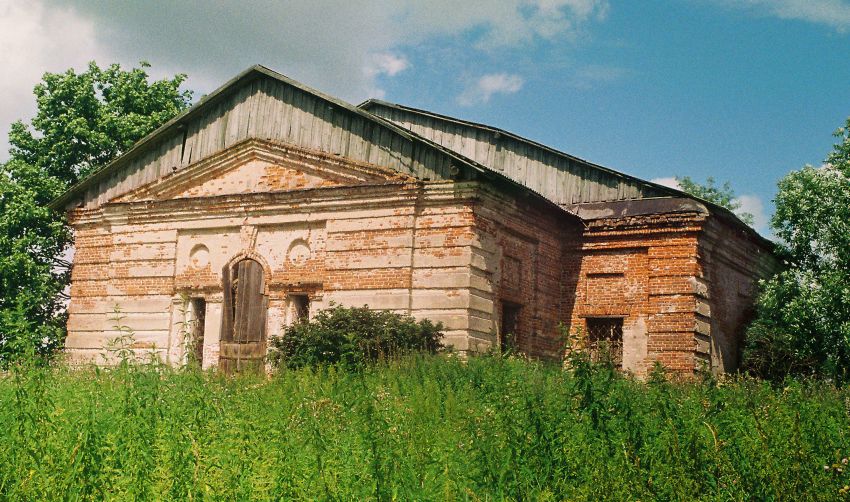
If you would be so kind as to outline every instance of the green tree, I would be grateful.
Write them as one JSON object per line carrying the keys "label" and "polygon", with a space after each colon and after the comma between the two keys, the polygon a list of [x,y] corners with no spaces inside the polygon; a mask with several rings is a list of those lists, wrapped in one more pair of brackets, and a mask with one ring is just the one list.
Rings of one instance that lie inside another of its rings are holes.
{"label": "green tree", "polygon": [[754,216],[750,213],[740,211],[741,205],[737,198],[735,193],[728,181],[720,186],[716,185],[714,177],[708,177],[705,184],[701,184],[687,176],[675,178],[682,191],[700,198],[707,201],[728,209],[737,215],[746,224],[752,226],[754,222]]}
{"label": "green tree", "polygon": [[748,332],[748,340],[745,352],[745,364],[752,372],[778,380],[789,374],[814,374],[845,382],[850,376],[850,118],[843,127],[836,131],[837,142],[822,167],[808,166],[790,173],[780,181],[772,225],[776,234],[787,245],[786,268],[763,285],[757,308],[757,317]]}
{"label": "green tree", "polygon": [[138,68],[124,70],[117,64],[102,68],[92,61],[84,72],[46,73],[34,90],[37,101],[37,113],[29,125],[19,120],[11,125],[9,160],[0,166],[0,364],[5,364],[20,351],[34,349],[45,354],[61,344],[64,332],[63,292],[68,283],[70,265],[65,258],[72,237],[63,215],[49,210],[47,204],[85,176],[103,166],[190,104],[192,92],[179,89],[187,76],[181,74],[169,79],[151,81],[147,73],[150,64],[142,62]]}

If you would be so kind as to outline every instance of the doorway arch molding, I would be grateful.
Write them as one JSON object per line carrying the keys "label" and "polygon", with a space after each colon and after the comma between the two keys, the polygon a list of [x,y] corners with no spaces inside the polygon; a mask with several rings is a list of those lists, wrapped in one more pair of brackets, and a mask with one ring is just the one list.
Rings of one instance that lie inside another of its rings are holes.
{"label": "doorway arch molding", "polygon": [[231,257],[230,260],[223,266],[222,273],[232,270],[235,265],[246,259],[250,259],[259,263],[263,269],[264,279],[264,289],[263,294],[268,295],[270,290],[271,268],[265,258],[254,250],[244,250]]}

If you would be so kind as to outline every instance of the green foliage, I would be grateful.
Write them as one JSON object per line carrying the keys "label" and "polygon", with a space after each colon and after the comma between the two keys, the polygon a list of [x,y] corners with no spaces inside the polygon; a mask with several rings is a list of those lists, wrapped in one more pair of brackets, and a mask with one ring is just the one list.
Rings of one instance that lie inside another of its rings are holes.
{"label": "green foliage", "polygon": [[354,368],[358,368],[368,363],[395,357],[412,352],[436,353],[442,346],[442,324],[432,324],[429,320],[416,321],[413,317],[388,311],[374,311],[365,306],[348,308],[333,305],[328,309],[319,311],[312,320],[303,320],[287,327],[282,335],[271,339],[269,357],[273,366],[295,368],[328,364]]}
{"label": "green foliage", "polygon": [[104,342],[104,354],[101,354],[104,360],[104,364],[111,364],[116,363],[121,366],[125,366],[139,363],[137,355],[134,348],[136,342],[134,330],[128,326],[124,324],[125,316],[118,305],[114,305],[110,320],[114,323],[113,328],[118,334]]}
{"label": "green foliage", "polygon": [[49,195],[59,191],[62,185],[53,178],[44,176],[36,168],[13,158],[4,165],[0,164],[0,368],[16,357],[29,347],[35,347],[43,354],[49,354],[60,342],[64,327],[61,293],[68,279],[68,265],[60,258],[70,235],[64,224],[44,205]]}
{"label": "green foliage", "polygon": [[728,181],[721,186],[717,186],[714,177],[708,177],[705,184],[701,184],[686,176],[675,178],[682,191],[730,210],[734,213],[746,224],[752,226],[754,222],[754,216],[750,213],[740,211],[741,206],[731,185]]}
{"label": "green foliage", "polygon": [[785,243],[785,269],[762,285],[757,318],[749,331],[745,359],[746,367],[758,375],[780,380],[789,374],[818,374],[844,382],[850,377],[850,118],[846,126],[835,133],[838,141],[823,168],[807,167],[790,173],[780,182],[772,225],[776,234]]}
{"label": "green foliage", "polygon": [[29,126],[20,121],[13,123],[9,136],[11,157],[36,167],[43,174],[54,177],[69,186],[127,150],[136,142],[188,106],[193,93],[179,89],[187,76],[181,74],[169,79],[150,82],[147,72],[148,63],[142,61],[139,68],[124,70],[116,63],[103,69],[92,61],[85,72],[77,73],[72,69],[62,73],[46,73],[34,90],[39,110]]}
{"label": "green foliage", "polygon": [[192,92],[179,90],[186,75],[150,82],[146,71],[148,64],[126,71],[116,64],[102,69],[92,62],[85,72],[46,73],[34,91],[39,109],[29,126],[20,121],[13,124],[9,136],[10,160],[0,166],[0,367],[19,356],[24,347],[34,346],[45,355],[61,344],[64,331],[64,290],[68,283],[70,265],[65,256],[71,240],[71,233],[62,216],[46,208],[47,204],[84,176],[101,167],[167,120],[188,106]]}
{"label": "green foliage", "polygon": [[658,370],[646,385],[589,363],[576,371],[515,358],[487,357],[464,360],[441,356],[419,356],[366,367],[358,372],[341,371],[335,366],[282,371],[269,380],[248,375],[232,379],[198,371],[172,370],[153,365],[128,365],[109,370],[91,368],[74,371],[20,363],[0,378],[0,498],[7,500],[639,500],[836,500],[845,495],[850,476],[846,467],[850,437],[850,421],[846,409],[850,390],[812,381],[790,381],[781,389],[747,377],[713,382],[671,382]]}

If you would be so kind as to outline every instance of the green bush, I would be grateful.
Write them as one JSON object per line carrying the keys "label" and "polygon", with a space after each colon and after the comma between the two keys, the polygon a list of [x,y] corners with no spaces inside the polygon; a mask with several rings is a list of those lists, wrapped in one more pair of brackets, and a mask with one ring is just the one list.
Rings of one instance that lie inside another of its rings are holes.
{"label": "green bush", "polygon": [[348,367],[360,367],[365,364],[413,352],[434,353],[442,348],[442,327],[440,323],[434,324],[428,320],[416,321],[413,317],[386,311],[370,310],[367,306],[349,308],[333,305],[328,309],[320,311],[312,320],[304,320],[287,327],[282,336],[271,338],[269,358],[273,366],[295,368],[328,364],[338,364]]}
{"label": "green bush", "polygon": [[822,167],[808,166],[788,174],[779,183],[775,203],[776,211],[771,225],[782,244],[783,270],[761,283],[755,321],[748,332],[743,367],[752,374],[780,382],[787,376],[814,375],[841,383],[850,382],[850,118],[835,134],[838,140]]}

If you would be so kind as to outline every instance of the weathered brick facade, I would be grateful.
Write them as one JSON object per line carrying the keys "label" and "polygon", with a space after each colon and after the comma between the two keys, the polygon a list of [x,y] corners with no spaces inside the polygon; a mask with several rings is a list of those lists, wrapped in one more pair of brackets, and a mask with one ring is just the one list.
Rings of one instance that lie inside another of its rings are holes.
{"label": "weathered brick facade", "polygon": [[[738,349],[758,278],[768,273],[773,264],[768,245],[731,215],[697,201],[674,197],[561,205],[421,139],[432,157],[400,145],[398,150],[423,159],[422,164],[445,162],[450,177],[407,173],[396,167],[392,148],[370,149],[372,143],[341,139],[316,142],[312,126],[288,141],[263,139],[247,130],[245,138],[193,158],[185,134],[179,147],[180,128],[170,145],[180,163],[170,170],[143,158],[137,179],[114,177],[90,185],[76,206],[65,202],[76,236],[66,347],[74,360],[97,360],[122,325],[132,328],[137,349],[150,352],[173,364],[186,359],[186,335],[201,336],[204,367],[218,365],[224,298],[223,273],[245,258],[261,264],[266,313],[264,338],[278,335],[308,302],[311,314],[333,303],[405,312],[445,324],[446,341],[462,352],[480,353],[507,343],[532,356],[556,359],[563,356],[563,330],[584,333],[592,320],[607,320],[622,329],[622,367],[641,376],[656,362],[686,374],[705,366],[724,372],[738,367]],[[282,129],[288,112],[277,118],[269,111],[268,123]],[[201,318],[204,325],[187,332],[187,321]]]}

